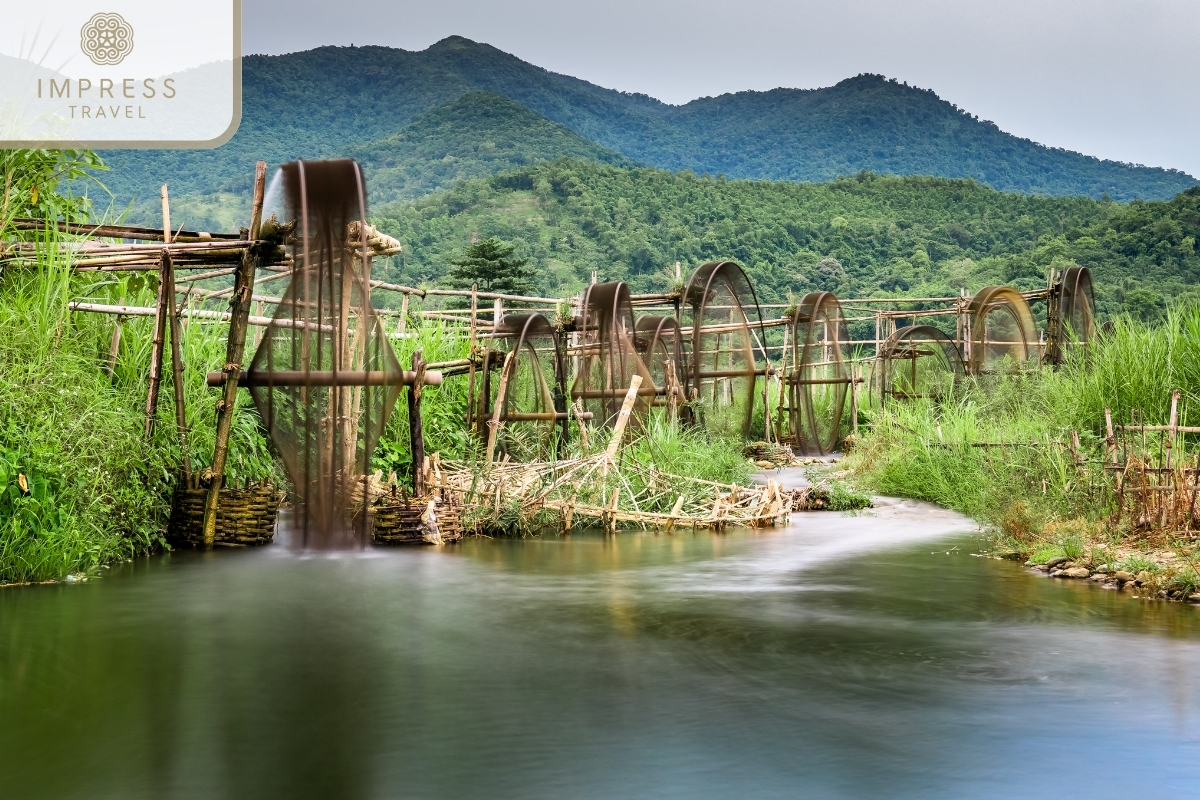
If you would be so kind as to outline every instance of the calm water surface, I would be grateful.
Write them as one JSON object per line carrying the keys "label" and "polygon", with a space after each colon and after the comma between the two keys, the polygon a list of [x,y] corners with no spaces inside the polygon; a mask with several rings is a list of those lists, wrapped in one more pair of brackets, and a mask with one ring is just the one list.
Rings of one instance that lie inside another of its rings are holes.
{"label": "calm water surface", "polygon": [[1090,797],[1200,796],[1200,610],[1034,577],[1015,564],[969,556],[980,544],[971,522],[928,506],[903,502],[864,515],[800,514],[791,529],[763,532],[592,535],[526,540],[474,540],[454,547],[374,550],[363,554],[302,555],[277,545],[256,550],[172,554],[123,565],[86,584],[0,589],[0,797],[111,798],[595,798]]}

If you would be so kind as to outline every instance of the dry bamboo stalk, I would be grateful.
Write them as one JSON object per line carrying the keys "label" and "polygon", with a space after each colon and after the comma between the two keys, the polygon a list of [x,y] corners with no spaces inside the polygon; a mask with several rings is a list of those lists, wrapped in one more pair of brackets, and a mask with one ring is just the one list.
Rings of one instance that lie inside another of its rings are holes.
{"label": "dry bamboo stalk", "polygon": [[190,284],[201,281],[234,274],[237,272],[236,268],[221,268],[223,269],[214,270],[210,272],[187,276],[186,282]]}
{"label": "dry bamboo stalk", "polygon": [[1164,432],[1169,431],[1173,431],[1177,433],[1200,433],[1200,427],[1195,426],[1169,425],[1124,425],[1119,427],[1124,431]]}
{"label": "dry bamboo stalk", "polygon": [[164,255],[168,267],[166,274],[171,283],[168,289],[169,312],[173,382],[177,432],[180,441],[182,468],[185,480],[190,482],[191,474],[189,440],[185,401],[185,389],[183,380],[182,341],[182,330],[175,295],[174,274],[170,266],[170,255]]}
{"label": "dry bamboo stalk", "polygon": [[582,400],[577,398],[572,405],[573,413],[579,427],[580,441],[582,448],[586,451],[589,445],[588,433]]}
{"label": "dry bamboo stalk", "polygon": [[[169,257],[165,251],[161,255],[161,261],[158,292],[154,320],[154,334],[152,344],[148,389],[145,413],[144,435],[148,440],[153,435],[156,419],[157,407],[163,362],[163,349],[168,310],[168,296],[171,295],[170,266]],[[165,196],[166,188],[164,184],[163,191]]]}
{"label": "dry bamboo stalk", "polygon": [[[71,301],[68,305],[69,310],[76,312],[92,312],[120,316],[155,316],[155,308],[148,307],[98,304],[80,301]],[[319,325],[298,320],[282,319],[278,320],[268,317],[249,316],[248,325],[262,326],[277,325],[281,327],[329,331],[333,328],[330,324]],[[186,319],[192,318],[224,322],[232,320],[230,312],[190,308],[180,310],[180,315]]]}
{"label": "dry bamboo stalk", "polygon": [[509,352],[506,356],[503,364],[500,382],[491,420],[489,422],[486,462],[490,467],[493,460],[499,429],[502,424],[501,416],[508,385],[515,363],[514,352]]}
{"label": "dry bamboo stalk", "polygon": [[414,496],[423,496],[425,492],[425,477],[421,468],[426,462],[421,415],[421,397],[426,369],[422,350],[416,350],[412,357],[412,369],[416,376],[408,391],[408,404],[410,439],[410,452],[412,456],[413,471],[412,482]]}
{"label": "dry bamboo stalk", "polygon": [[611,461],[615,458],[620,447],[624,431],[626,427],[642,381],[642,375],[634,374],[631,378],[631,382],[614,426],[614,430],[606,452],[607,458]]}
{"label": "dry bamboo stalk", "polygon": [[[121,315],[118,315],[115,323],[110,345],[109,359],[107,366],[107,374],[111,380],[115,374],[115,367],[118,355],[123,318]],[[124,304],[125,296],[121,294],[119,302],[122,306]]]}
{"label": "dry bamboo stalk", "polygon": [[680,515],[684,503],[685,497],[682,493],[678,496],[670,514],[670,518],[666,521],[666,531],[669,533],[673,528],[676,520]]}
{"label": "dry bamboo stalk", "polygon": [[372,280],[370,285],[372,289],[383,289],[389,291],[402,293],[406,296],[414,294],[420,297],[425,297],[427,292],[421,289],[388,283],[376,280]]}
{"label": "dry bamboo stalk", "polygon": [[[490,292],[476,292],[479,299],[501,300],[526,303],[539,303],[549,305],[556,305],[564,301],[558,298],[535,297],[512,295]],[[423,292],[428,296],[451,296],[470,297],[470,290],[428,289]]]}
{"label": "dry bamboo stalk", "polygon": [[664,371],[666,379],[668,396],[668,419],[673,422],[678,419],[678,414],[679,396],[681,393],[675,368],[674,359],[670,358],[664,360]]}
{"label": "dry bamboo stalk", "polygon": [[[234,291],[233,287],[225,287],[227,288],[216,290],[196,290],[196,294],[206,299],[214,299],[228,296]],[[275,273],[259,278],[255,279],[255,286],[268,282],[290,277],[292,273],[289,271]],[[279,298],[274,301],[279,303]]]}

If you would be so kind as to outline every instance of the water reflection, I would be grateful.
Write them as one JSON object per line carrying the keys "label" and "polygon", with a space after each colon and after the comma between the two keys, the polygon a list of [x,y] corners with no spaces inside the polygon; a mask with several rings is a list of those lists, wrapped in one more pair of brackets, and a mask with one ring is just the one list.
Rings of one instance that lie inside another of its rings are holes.
{"label": "water reflection", "polygon": [[1061,795],[1068,775],[1071,792],[1107,796],[1200,786],[1197,685],[1200,641],[1196,608],[1137,601],[1081,583],[1067,585],[1028,575],[1018,565],[969,556],[979,542],[969,523],[947,512],[905,502],[864,516],[804,515],[787,531],[598,535],[522,540],[469,540],[459,547],[386,550],[333,555],[297,555],[284,548],[147,558],[86,585],[0,590],[0,774],[11,796],[234,797],[932,797]]}

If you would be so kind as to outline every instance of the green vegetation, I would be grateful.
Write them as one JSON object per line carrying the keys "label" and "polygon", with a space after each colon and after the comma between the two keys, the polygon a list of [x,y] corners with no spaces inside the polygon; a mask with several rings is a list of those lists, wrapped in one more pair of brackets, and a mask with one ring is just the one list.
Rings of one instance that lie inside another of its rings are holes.
{"label": "green vegetation", "polygon": [[[89,297],[114,304],[121,298],[134,305],[153,305],[157,287],[154,278],[131,273],[77,274],[56,254],[59,235],[42,233],[37,258],[23,266],[8,266],[0,274],[0,485],[0,582],[53,579],[158,547],[165,527],[171,487],[182,459],[172,411],[169,372],[162,391],[159,422],[153,441],[144,441],[144,416],[152,322],[145,318],[126,320],[111,377],[107,370],[114,318],[68,312],[68,300]],[[85,220],[96,185],[90,174],[102,164],[88,151],[0,151],[0,176],[6,189],[0,239],[18,238],[8,225],[18,215]],[[217,368],[224,362],[224,343],[219,326],[189,325],[182,344],[189,365],[187,393],[194,469],[206,465],[213,446],[212,420],[217,398],[204,384],[204,371]],[[275,469],[251,408],[239,417],[231,440],[230,479],[263,477]]]}
{"label": "green vegetation", "polygon": [[[112,316],[69,313],[66,303],[71,298],[88,297],[115,304],[120,296],[135,305],[152,305],[156,291],[154,281],[128,276],[118,280],[70,273],[65,263],[42,255],[35,266],[7,269],[0,281],[0,438],[0,582],[53,579],[160,547],[166,526],[171,492],[183,459],[174,423],[170,371],[165,375],[155,436],[147,443],[143,433],[152,322],[148,317],[125,320],[112,378],[105,370],[114,324]],[[205,371],[220,368],[226,354],[222,327],[190,323],[181,342],[185,356],[192,469],[202,470],[211,460],[217,394],[204,384]],[[232,436],[227,473],[231,481],[279,475],[271,450],[261,433],[249,396],[242,394]]]}
{"label": "green vegetation", "polygon": [[20,217],[62,218],[68,220],[82,220],[87,218],[93,208],[87,189],[100,185],[91,179],[91,171],[105,169],[97,155],[89,151],[27,150],[0,150],[0,234],[7,232],[13,219]]}
{"label": "green vegetation", "polygon": [[347,150],[345,155],[363,163],[372,206],[416,198],[449,188],[456,182],[505,172],[542,161],[571,158],[621,166],[636,166],[634,161],[596,144],[502,96],[487,92],[471,92],[422,116],[391,137]]}
{"label": "green vegetation", "polygon": [[[869,430],[844,463],[860,479],[880,493],[931,500],[999,528],[998,548],[1031,557],[1038,564],[1057,555],[1137,571],[1158,569],[1147,555],[1133,552],[1119,559],[1118,553],[1143,547],[1181,547],[1185,543],[1152,541],[1130,529],[1128,518],[1119,526],[1111,524],[1112,495],[1098,465],[1104,453],[1104,408],[1110,408],[1115,421],[1129,420],[1132,409],[1141,409],[1147,423],[1166,423],[1172,388],[1182,388],[1180,425],[1195,425],[1200,406],[1200,304],[1173,308],[1160,323],[1146,323],[1123,317],[1083,355],[1079,350],[1064,368],[966,381],[949,397],[936,402],[928,399],[889,403],[885,409],[868,410]],[[1082,454],[1091,461],[1087,471],[1076,468],[1069,445],[1071,430],[1079,432]],[[1186,451],[1175,454],[1180,463],[1192,463],[1197,443],[1191,436]]]}
{"label": "green vegetation", "polygon": [[467,245],[461,257],[450,261],[452,266],[447,276],[451,284],[463,288],[469,288],[475,284],[481,291],[518,295],[527,294],[533,290],[534,271],[527,267],[528,259],[511,257],[516,247],[493,237]]}
{"label": "green vegetation", "polygon": [[779,302],[813,289],[830,290],[843,297],[950,295],[992,284],[1009,284],[1025,290],[1044,286],[1046,269],[1082,264],[1093,269],[1102,316],[1128,309],[1141,319],[1160,316],[1167,300],[1191,294],[1200,280],[1200,189],[1189,190],[1168,202],[1137,202],[1127,205],[1081,198],[1050,198],[998,192],[970,180],[883,177],[867,173],[822,184],[727,180],[651,169],[623,169],[566,159],[460,185],[442,195],[375,211],[381,227],[405,243],[404,263],[391,265],[392,280],[418,284],[440,281],[455,253],[475,235],[512,241],[539,276],[538,290],[564,296],[580,290],[595,269],[603,280],[624,279],[637,291],[663,290],[671,283],[676,260],[690,267],[711,259],[735,259],[746,266],[761,301]]}
{"label": "green vegetation", "polygon": [[[1182,386],[1188,409],[1200,399],[1200,304],[1195,287],[1200,280],[1200,187],[1167,201],[1129,203],[1002,193],[971,180],[859,175],[822,184],[745,181],[562,159],[458,184],[441,195],[379,209],[375,221],[405,243],[404,255],[378,265],[377,276],[403,283],[476,282],[487,288],[565,296],[580,290],[595,269],[603,279],[627,279],[637,291],[667,288],[674,280],[673,264],[732,257],[746,265],[763,301],[782,301],[813,289],[830,289],[842,296],[955,294],[991,283],[1041,287],[1046,269],[1084,263],[1095,271],[1101,315],[1129,313],[1091,353],[1090,363],[962,387],[943,403],[896,404],[870,418],[872,429],[851,461],[860,476],[881,492],[930,498],[1002,527],[1015,549],[1073,554],[1111,545],[1102,522],[1103,497],[1080,487],[1061,442],[1066,430],[1079,429],[1086,447],[1096,448],[1103,407],[1144,409],[1148,419],[1164,417],[1168,387]],[[0,542],[0,580],[45,579],[158,547],[181,454],[172,416],[168,373],[153,441],[142,439],[151,320],[127,320],[111,378],[106,371],[114,320],[106,316],[67,313],[68,298],[152,305],[154,276],[75,275],[45,252],[35,263],[0,275]],[[3,222],[17,215],[84,217],[97,185],[86,178],[100,164],[91,153],[0,152],[6,187]],[[652,425],[628,446],[630,457],[666,470],[725,482],[744,476],[746,464],[727,436]],[[224,362],[223,326],[192,323],[184,335],[193,470],[208,464],[216,395],[203,384],[203,374]],[[479,449],[464,429],[465,379],[454,379],[424,395],[427,450],[470,462]],[[230,478],[282,477],[247,396],[243,394],[230,454]],[[403,362],[419,346],[429,362],[463,358],[466,345],[459,331],[413,321],[396,348]],[[406,417],[395,413],[376,456],[376,468],[403,476],[408,470]],[[496,98],[479,100],[504,120],[521,116]],[[1020,443],[1000,451],[962,446],[977,441]],[[837,502],[852,508],[859,500],[847,489]],[[562,130],[544,128],[550,140],[567,141]],[[439,179],[405,171],[401,181]]]}
{"label": "green vegetation", "polygon": [[[353,150],[384,180],[373,203],[443,188],[444,182],[560,155],[615,163],[613,153],[656,167],[741,178],[823,182],[864,170],[886,174],[967,177],[1002,190],[1046,195],[1167,199],[1197,182],[1185,173],[1102,160],[1017,138],[926,91],[874,75],[860,75],[824,89],[742,92],[671,106],[644,95],[619,92],[545,70],[489,46],[452,35],[419,53],[383,47],[327,47],[279,56],[248,56],[243,59],[244,112],[239,130],[229,143],[212,151],[107,151],[104,158],[114,169],[109,183],[120,209],[132,202],[134,220],[153,221],[159,186],[168,181],[189,228],[228,230],[229,206],[248,208],[255,159],[282,161],[342,156]],[[454,102],[480,91],[500,95],[529,110],[523,114],[477,94],[482,111]],[[429,160],[449,157],[452,162],[438,165]]]}

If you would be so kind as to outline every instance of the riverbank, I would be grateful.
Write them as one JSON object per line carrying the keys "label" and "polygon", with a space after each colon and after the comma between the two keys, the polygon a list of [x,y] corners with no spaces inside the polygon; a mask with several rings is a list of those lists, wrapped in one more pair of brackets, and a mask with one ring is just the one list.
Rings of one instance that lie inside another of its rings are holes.
{"label": "riverbank", "polygon": [[[1061,558],[1077,576],[1126,587],[1137,595],[1189,599],[1200,590],[1200,548],[1197,541],[1193,466],[1200,455],[1200,437],[1190,432],[1121,435],[1121,423],[1169,427],[1173,390],[1179,389],[1175,419],[1178,427],[1194,426],[1200,416],[1200,307],[1183,306],[1173,309],[1160,324],[1147,324],[1121,318],[1083,352],[1080,347],[1063,367],[965,379],[944,397],[918,399],[865,410],[859,436],[838,469],[872,492],[930,500],[979,520],[992,531],[994,553],[1044,567]],[[1175,475],[1170,494],[1181,506],[1169,516],[1156,499],[1163,490],[1147,486],[1147,473]],[[1116,433],[1108,434],[1106,410]],[[1133,577],[1117,581],[1118,572]]]}

